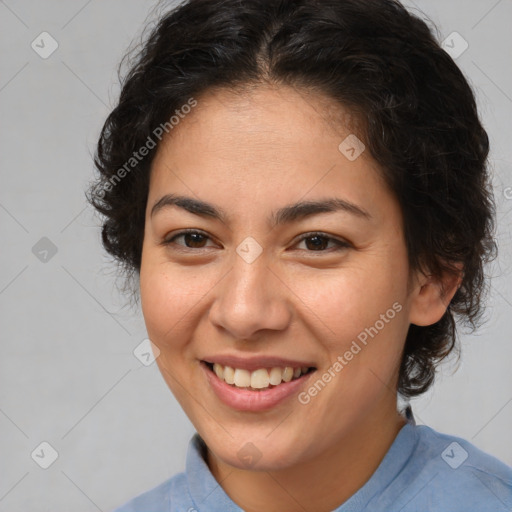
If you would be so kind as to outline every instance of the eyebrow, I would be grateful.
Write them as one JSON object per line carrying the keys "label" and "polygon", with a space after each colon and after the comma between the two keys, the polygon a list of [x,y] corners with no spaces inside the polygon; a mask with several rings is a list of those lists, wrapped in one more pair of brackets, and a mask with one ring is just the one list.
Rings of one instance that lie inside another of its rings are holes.
{"label": "eyebrow", "polygon": [[[357,205],[349,201],[339,198],[328,198],[312,201],[303,201],[285,206],[272,213],[268,221],[269,224],[272,228],[278,225],[287,224],[316,214],[343,211],[351,214],[357,217],[368,220],[372,218],[369,212]],[[230,217],[223,209],[201,200],[185,196],[171,194],[167,194],[160,198],[152,207],[150,216],[152,217],[158,212],[170,206],[176,206],[196,215],[215,219],[225,224],[229,222]]]}

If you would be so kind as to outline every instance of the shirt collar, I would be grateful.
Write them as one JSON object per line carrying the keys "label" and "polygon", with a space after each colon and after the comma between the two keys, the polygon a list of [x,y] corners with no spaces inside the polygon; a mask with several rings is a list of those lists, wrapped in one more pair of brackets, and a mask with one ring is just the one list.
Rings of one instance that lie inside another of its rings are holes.
{"label": "shirt collar", "polygon": [[221,486],[215,479],[206,462],[206,457],[207,451],[205,443],[198,433],[195,433],[190,442],[187,453],[186,466],[186,473],[191,497],[198,512],[244,512],[241,508],[237,506],[225,492]]}
{"label": "shirt collar", "polygon": [[416,448],[419,441],[419,436],[414,416],[411,407],[408,405],[402,413],[407,421],[398,433],[390,448],[373,474],[367,482],[353,495],[344,503],[332,512],[359,512],[362,510],[367,510],[372,508],[367,508],[371,500],[375,498],[395,480],[397,476],[407,464],[412,456]]}

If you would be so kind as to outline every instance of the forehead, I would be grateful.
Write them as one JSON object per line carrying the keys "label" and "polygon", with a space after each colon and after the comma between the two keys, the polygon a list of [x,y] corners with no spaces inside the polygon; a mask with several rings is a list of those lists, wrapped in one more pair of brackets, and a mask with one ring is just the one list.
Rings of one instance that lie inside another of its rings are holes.
{"label": "forehead", "polygon": [[[286,87],[259,87],[243,91],[215,90],[198,97],[195,109],[182,118],[179,123],[160,144],[152,166],[149,203],[159,200],[163,194],[174,193],[195,197],[221,206],[223,210],[232,211],[239,216],[256,204],[261,212],[274,210],[276,205],[336,195],[353,204],[364,204],[374,209],[385,199],[391,199],[376,163],[364,148],[363,135],[357,129],[357,122],[350,112],[326,97]],[[354,151],[346,153],[347,144],[354,146]]]}
{"label": "forehead", "polygon": [[[280,154],[291,148],[296,154],[303,150],[310,150],[314,146],[321,150],[323,138],[330,145],[330,137],[343,138],[350,134],[354,134],[363,139],[360,126],[360,116],[354,115],[352,111],[324,95],[308,90],[283,86],[260,85],[239,87],[235,90],[218,88],[207,91],[197,99],[197,105],[191,113],[185,116],[166,139],[175,139],[176,144],[190,143],[191,135],[200,140],[209,151],[243,150],[248,147],[256,156]],[[306,144],[298,148],[297,143],[302,141]],[[315,151],[310,155],[315,158]]]}

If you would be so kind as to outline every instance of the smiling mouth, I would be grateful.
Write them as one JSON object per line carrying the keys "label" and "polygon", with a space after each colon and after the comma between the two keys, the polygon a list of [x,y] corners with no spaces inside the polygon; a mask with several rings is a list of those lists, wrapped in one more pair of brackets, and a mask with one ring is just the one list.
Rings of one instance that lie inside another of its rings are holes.
{"label": "smiling mouth", "polygon": [[201,361],[210,371],[216,375],[218,379],[235,388],[253,391],[262,391],[274,388],[284,383],[299,379],[315,371],[316,367],[309,367],[305,366],[293,368],[294,367],[283,367],[261,368],[251,372],[245,369],[233,368],[229,366],[224,366],[218,363],[212,363],[205,361]]}

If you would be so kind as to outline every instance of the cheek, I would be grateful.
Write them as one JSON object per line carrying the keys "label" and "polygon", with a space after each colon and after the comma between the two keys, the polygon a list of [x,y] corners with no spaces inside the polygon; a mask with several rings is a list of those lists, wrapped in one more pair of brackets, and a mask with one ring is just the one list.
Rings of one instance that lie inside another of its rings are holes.
{"label": "cheek", "polygon": [[325,400],[331,399],[340,406],[332,408],[338,412],[356,397],[362,407],[392,389],[408,327],[407,314],[406,278],[403,274],[402,258],[395,254],[393,258],[375,254],[365,262],[353,265],[337,274],[326,275],[321,279],[316,278],[302,281],[301,297],[312,312],[318,329],[316,336],[321,339],[328,358],[327,364],[336,376],[332,379],[334,384],[329,386],[330,391],[323,395]]}
{"label": "cheek", "polygon": [[163,348],[175,348],[184,344],[187,340],[191,331],[196,328],[208,297],[208,293],[214,286],[216,282],[215,275],[201,270],[193,266],[174,265],[167,261],[161,261],[157,258],[157,254],[147,254],[146,259],[143,252],[143,258],[140,274],[140,290],[142,310],[149,338]]}
{"label": "cheek", "polygon": [[[372,326],[384,315],[387,321],[390,317],[393,321],[396,316],[396,309],[404,309],[405,293],[405,281],[399,272],[394,272],[391,266],[387,268],[382,265],[378,266],[369,265],[366,269],[361,266],[343,270],[342,272],[310,276],[294,276],[296,294],[312,313],[312,317],[317,319],[317,324],[327,334],[327,338],[334,348],[342,342],[353,339],[366,328]],[[386,322],[386,330],[390,330],[391,324],[396,322]],[[393,309],[394,303],[399,303],[402,307],[397,306]],[[379,272],[374,271],[379,267]]]}
{"label": "cheek", "polygon": [[[388,396],[397,374],[404,342],[408,327],[406,311],[405,281],[400,276],[384,270],[382,266],[378,267],[371,266],[367,269],[353,267],[350,271],[316,282],[321,287],[315,287],[312,281],[304,288],[302,297],[308,297],[307,307],[315,314],[311,315],[318,329],[315,334],[322,344],[327,356],[326,364],[318,375],[318,379],[327,378],[329,382],[318,398],[312,398],[312,403],[318,417],[324,417],[325,421],[338,422],[341,416],[348,417],[346,411],[351,410],[354,415],[363,414],[369,404]],[[380,276],[375,276],[373,268],[380,268]],[[309,388],[306,392],[316,394],[316,389]]]}
{"label": "cheek", "polygon": [[149,337],[159,345],[166,345],[168,340],[175,339],[175,331],[180,328],[179,321],[185,318],[188,311],[191,307],[190,303],[193,298],[187,298],[187,288],[178,274],[174,276],[157,265],[146,265],[141,265],[140,282],[141,305],[144,318]]}

